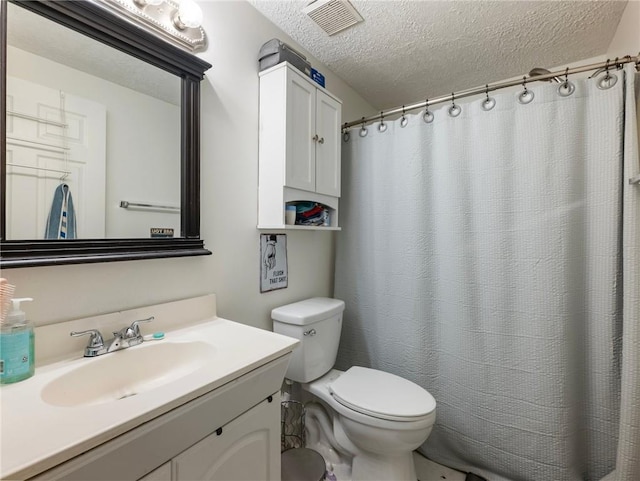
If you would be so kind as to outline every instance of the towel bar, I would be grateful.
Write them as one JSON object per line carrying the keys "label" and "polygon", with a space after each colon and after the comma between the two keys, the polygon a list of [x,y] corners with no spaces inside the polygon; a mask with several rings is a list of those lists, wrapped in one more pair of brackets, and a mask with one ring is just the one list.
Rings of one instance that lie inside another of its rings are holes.
{"label": "towel bar", "polygon": [[167,210],[178,212],[180,211],[180,207],[153,204],[145,203],[136,203],[123,200],[120,203],[120,207],[123,208],[136,207],[151,208]]}

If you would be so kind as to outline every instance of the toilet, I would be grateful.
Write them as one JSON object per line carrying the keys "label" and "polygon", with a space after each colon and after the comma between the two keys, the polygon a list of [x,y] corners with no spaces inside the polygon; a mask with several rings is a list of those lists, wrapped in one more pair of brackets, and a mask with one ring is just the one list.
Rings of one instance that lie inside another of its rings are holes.
{"label": "toilet", "polygon": [[353,481],[417,481],[412,452],[428,438],[435,420],[436,401],[429,392],[412,382],[396,375],[373,369],[355,366],[343,371],[333,369],[340,339],[344,301],[328,298],[312,298],[273,309],[272,314],[274,332],[298,339],[300,343],[293,352],[286,375],[288,380],[300,383],[302,389],[314,396],[327,412],[328,422],[322,423],[330,432],[325,433],[337,450],[351,459],[351,476]]}

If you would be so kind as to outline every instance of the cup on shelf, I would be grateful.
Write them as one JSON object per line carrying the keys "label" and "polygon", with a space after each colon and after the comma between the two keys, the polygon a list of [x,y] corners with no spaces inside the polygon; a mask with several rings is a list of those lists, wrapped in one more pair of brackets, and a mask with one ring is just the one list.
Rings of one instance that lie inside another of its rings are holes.
{"label": "cup on shelf", "polygon": [[295,224],[296,216],[296,206],[294,205],[288,205],[286,206],[285,215],[285,223],[288,225],[293,225]]}
{"label": "cup on shelf", "polygon": [[330,226],[330,213],[326,208],[323,212],[322,216],[323,222],[322,226]]}

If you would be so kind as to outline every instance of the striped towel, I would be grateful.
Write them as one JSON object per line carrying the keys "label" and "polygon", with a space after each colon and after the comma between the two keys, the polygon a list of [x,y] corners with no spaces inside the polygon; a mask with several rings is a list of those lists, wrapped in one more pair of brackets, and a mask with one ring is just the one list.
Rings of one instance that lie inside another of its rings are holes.
{"label": "striped towel", "polygon": [[77,237],[75,213],[72,198],[68,184],[61,184],[56,189],[54,193],[52,205],[47,221],[45,232],[45,239],[74,239]]}

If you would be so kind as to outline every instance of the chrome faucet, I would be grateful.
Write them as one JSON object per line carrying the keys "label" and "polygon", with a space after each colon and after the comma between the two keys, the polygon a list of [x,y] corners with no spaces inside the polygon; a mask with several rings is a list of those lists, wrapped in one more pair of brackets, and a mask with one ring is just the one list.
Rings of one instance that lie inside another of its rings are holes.
{"label": "chrome faucet", "polygon": [[69,334],[73,337],[85,335],[89,335],[89,341],[84,352],[84,357],[94,357],[124,349],[143,343],[143,337],[140,331],[139,324],[145,322],[151,322],[155,318],[152,316],[148,318],[134,321],[131,325],[113,333],[114,337],[106,342],[99,331],[95,329],[91,329],[83,331],[73,331]]}

